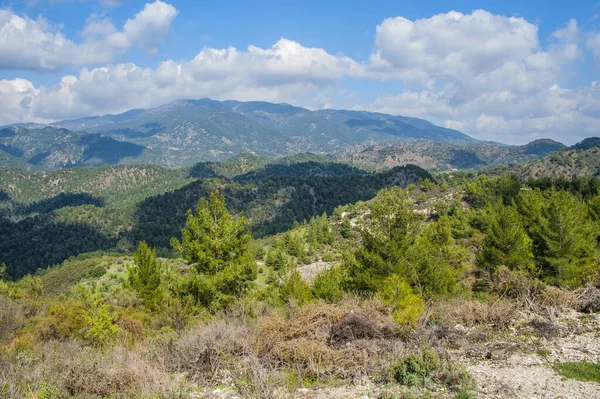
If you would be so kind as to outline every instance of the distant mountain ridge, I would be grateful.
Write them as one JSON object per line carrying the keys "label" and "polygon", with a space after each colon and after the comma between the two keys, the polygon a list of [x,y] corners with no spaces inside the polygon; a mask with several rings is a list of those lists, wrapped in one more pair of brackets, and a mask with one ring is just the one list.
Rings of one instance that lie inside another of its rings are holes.
{"label": "distant mountain ridge", "polygon": [[[415,164],[431,170],[468,169],[531,161],[541,158],[554,151],[561,151],[568,148],[561,143],[547,139],[540,139],[522,146],[513,146],[476,140],[458,131],[434,125],[426,120],[361,111],[323,109],[314,111],[290,105],[255,101],[248,102],[201,100],[178,100],[153,109],[135,109],[116,115],[108,115],[68,120],[45,125],[25,123],[0,128],[0,167],[42,170],[52,170],[75,166],[99,166],[111,164],[150,164],[172,167],[192,166],[200,162],[220,162],[241,154],[269,159],[309,153],[317,157],[328,156],[338,161],[361,165],[370,169],[388,168],[409,164]],[[578,144],[579,148],[594,146],[598,139],[590,138]]]}
{"label": "distant mountain ridge", "polygon": [[314,111],[286,104],[278,104],[256,101],[248,102],[201,100],[179,100],[153,109],[128,111],[122,114],[90,117],[53,123],[52,127],[91,133],[100,133],[120,141],[127,141],[150,149],[140,161],[172,166],[185,166],[200,161],[213,161],[226,159],[240,153],[246,152],[268,157],[283,156],[301,152],[327,153],[353,144],[399,140],[424,139],[440,142],[474,142],[473,138],[458,131],[434,125],[426,120],[361,111],[335,110],[328,109]]}
{"label": "distant mountain ridge", "polygon": [[97,166],[120,163],[124,159],[129,157],[133,158],[138,157],[146,148],[140,145],[115,139],[99,133],[90,133],[70,131],[66,129],[40,125],[31,125],[27,128],[22,125],[0,128],[0,166],[27,169],[33,169],[52,170],[75,166]]}

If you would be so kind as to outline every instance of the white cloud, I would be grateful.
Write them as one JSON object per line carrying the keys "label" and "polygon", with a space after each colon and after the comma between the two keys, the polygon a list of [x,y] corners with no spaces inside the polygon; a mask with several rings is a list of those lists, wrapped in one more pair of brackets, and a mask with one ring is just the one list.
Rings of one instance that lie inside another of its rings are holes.
{"label": "white cloud", "polygon": [[158,0],[153,3],[147,3],[142,11],[135,15],[135,17],[127,20],[121,32],[116,32],[108,36],[106,42],[108,45],[120,49],[125,49],[137,45],[148,51],[152,52],[156,50],[158,45],[162,43],[165,38],[168,34],[173,20],[177,14],[176,7]]}
{"label": "white cloud", "polygon": [[361,107],[372,110],[431,118],[449,127],[456,128],[479,138],[508,142],[521,142],[534,138],[549,136],[571,142],[575,138],[596,133],[600,120],[583,113],[589,107],[592,88],[566,89],[570,70],[581,56],[579,45],[581,31],[573,19],[552,34],[546,47],[541,46],[537,26],[521,18],[506,17],[479,10],[470,14],[452,12],[414,21],[400,17],[387,19],[377,27],[375,45],[368,72],[373,78],[402,80],[411,88],[400,94],[381,95],[376,101]]}
{"label": "white cloud", "polygon": [[83,39],[81,43],[74,42],[61,33],[60,29],[41,17],[35,20],[25,16],[19,16],[8,10],[0,10],[0,69],[59,70],[72,65],[94,65],[109,62],[119,54],[136,45],[150,52],[155,51],[169,33],[171,23],[178,11],[171,5],[157,0],[145,5],[144,9],[126,22],[120,31],[115,28],[109,20],[92,16],[87,22],[82,33]]}
{"label": "white cloud", "polygon": [[590,36],[586,43],[587,48],[593,53],[599,65],[600,63],[600,33],[595,33],[591,35]]}
{"label": "white cloud", "polygon": [[[582,35],[576,21],[570,21],[547,38],[539,38],[537,26],[522,18],[506,17],[479,10],[469,14],[452,12],[414,21],[399,17],[386,19],[376,29],[372,55],[366,63],[360,63],[348,57],[327,53],[324,49],[304,47],[299,43],[282,38],[269,48],[250,46],[246,49],[204,47],[193,59],[182,61],[165,60],[155,68],[146,68],[127,63],[81,70],[77,76],[66,76],[56,85],[49,87],[36,86],[22,79],[0,81],[0,124],[21,121],[43,121],[119,112],[129,109],[154,107],[177,99],[208,97],[218,99],[259,100],[291,103],[312,107],[348,105],[355,108],[423,118],[463,131],[478,138],[510,143],[520,143],[541,137],[550,137],[569,143],[597,133],[600,125],[600,82],[572,88],[569,83],[580,60]],[[135,45],[152,52],[167,34],[177,11],[170,5],[158,1],[149,4],[119,30],[103,16],[91,16],[82,32],[83,44],[75,44],[66,39],[46,21],[22,19],[14,23],[32,24],[39,29],[39,40],[32,36],[34,43],[44,43],[49,49],[34,54],[48,65],[47,69],[56,68],[64,57],[51,58],[56,53],[75,54],[77,50],[94,48],[83,55],[108,58]],[[393,81],[389,88],[403,87],[400,91],[382,92],[376,100],[366,104],[341,87],[340,80],[350,81],[354,78],[365,80]],[[586,46],[593,51],[599,39],[588,35]],[[34,63],[24,52],[21,64]],[[80,65],[93,63],[74,58]]]}
{"label": "white cloud", "polygon": [[157,106],[176,99],[208,97],[218,99],[261,100],[280,102],[299,102],[333,86],[344,74],[360,67],[357,63],[347,57],[331,55],[321,49],[304,47],[293,41],[281,39],[271,47],[264,49],[251,46],[244,52],[231,47],[226,49],[203,48],[193,60],[179,63],[170,60],[161,63],[156,69],[142,68],[132,64],[124,64],[92,69],[83,69],[78,76],[65,76],[56,86],[35,88],[31,82],[24,80],[0,80],[0,87],[6,87],[0,98],[0,106],[12,111],[0,117],[0,124],[21,121],[43,121],[99,114],[120,112],[133,108]]}

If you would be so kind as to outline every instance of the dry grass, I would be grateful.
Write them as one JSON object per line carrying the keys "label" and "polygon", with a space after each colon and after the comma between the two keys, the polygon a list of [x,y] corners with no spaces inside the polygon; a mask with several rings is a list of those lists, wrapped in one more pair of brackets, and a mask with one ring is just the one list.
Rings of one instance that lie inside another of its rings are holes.
{"label": "dry grass", "polygon": [[432,309],[433,316],[437,323],[444,326],[449,327],[460,325],[464,327],[487,326],[498,328],[508,327],[519,315],[519,311],[522,309],[519,303],[513,300],[505,299],[498,299],[492,302],[486,302],[469,299],[449,299],[451,300],[437,302]]}
{"label": "dry grass", "polygon": [[72,396],[87,397],[136,398],[155,397],[178,397],[182,391],[182,384],[171,377],[161,365],[143,358],[140,352],[131,350],[126,347],[118,346],[104,352],[85,346],[76,341],[66,342],[53,341],[36,346],[33,351],[16,354],[15,359],[0,372],[0,388],[5,384],[7,388],[6,398],[24,398],[28,392],[34,392],[44,384],[48,384],[60,392],[60,397],[68,397]]}
{"label": "dry grass", "polygon": [[193,379],[207,380],[218,375],[221,369],[234,367],[239,359],[252,355],[252,333],[248,325],[244,325],[226,320],[216,320],[204,325],[196,326],[183,333],[181,337],[175,341],[159,348],[162,357],[171,371],[184,373]]}
{"label": "dry grass", "polygon": [[580,300],[578,292],[571,290],[563,289],[555,287],[547,287],[536,299],[535,303],[540,306],[544,307],[561,308],[569,308],[579,310],[580,306]]}

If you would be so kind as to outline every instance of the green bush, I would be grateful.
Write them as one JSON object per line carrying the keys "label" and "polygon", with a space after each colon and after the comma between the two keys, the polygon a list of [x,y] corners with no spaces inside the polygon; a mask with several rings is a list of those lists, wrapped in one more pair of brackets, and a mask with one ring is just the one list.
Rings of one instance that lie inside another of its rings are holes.
{"label": "green bush", "polygon": [[402,325],[416,326],[419,318],[425,307],[423,299],[414,293],[411,287],[403,278],[396,274],[393,274],[384,281],[382,289],[376,295],[385,303],[392,307],[394,312],[393,314],[395,321]]}
{"label": "green bush", "polygon": [[283,277],[279,287],[280,297],[286,302],[293,300],[300,305],[310,301],[312,298],[312,293],[310,287],[302,278],[300,274],[297,270],[294,270],[289,272]]}
{"label": "green bush", "polygon": [[323,271],[318,274],[315,279],[312,287],[314,295],[317,298],[326,300],[330,302],[333,302],[341,299],[344,294],[343,288],[344,272],[340,266],[334,266],[329,269]]}
{"label": "green bush", "polygon": [[395,380],[401,385],[414,386],[425,386],[431,384],[437,376],[437,374],[441,369],[442,364],[438,354],[434,349],[428,347],[424,347],[418,353],[412,354],[397,362],[393,367],[393,375]]}
{"label": "green bush", "polygon": [[446,361],[441,360],[439,355],[436,350],[430,347],[424,346],[417,352],[409,355],[394,364],[392,368],[392,373],[393,377],[399,384],[414,387],[418,386],[425,387],[431,387],[435,385],[441,385],[447,387],[455,392],[455,398],[472,398],[475,386],[472,376],[463,368]]}

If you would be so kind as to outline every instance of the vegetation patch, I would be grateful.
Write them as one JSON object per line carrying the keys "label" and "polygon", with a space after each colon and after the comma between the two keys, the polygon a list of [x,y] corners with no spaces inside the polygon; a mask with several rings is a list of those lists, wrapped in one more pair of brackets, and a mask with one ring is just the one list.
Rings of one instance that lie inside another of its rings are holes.
{"label": "vegetation patch", "polygon": [[559,363],[555,363],[555,367],[559,372],[560,374],[567,378],[574,379],[581,381],[588,381],[600,383],[600,364],[596,363],[590,363],[586,361],[581,362]]}

